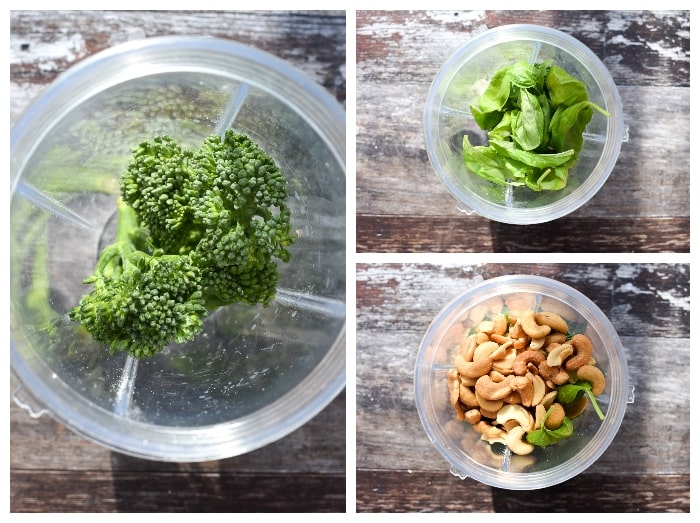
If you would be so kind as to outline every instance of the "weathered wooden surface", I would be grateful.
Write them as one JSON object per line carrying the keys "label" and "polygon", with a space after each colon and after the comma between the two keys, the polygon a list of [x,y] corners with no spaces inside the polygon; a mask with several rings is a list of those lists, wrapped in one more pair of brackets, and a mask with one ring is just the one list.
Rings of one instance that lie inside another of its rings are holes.
{"label": "weathered wooden surface", "polygon": [[[244,456],[206,463],[180,464],[146,461],[113,453],[76,435],[47,416],[35,419],[11,402],[10,413],[10,510],[14,512],[210,512],[267,511],[344,512],[346,508],[346,420],[345,393],[341,393],[329,406],[307,424],[281,440]],[[30,102],[59,74],[89,55],[126,40],[161,35],[207,35],[231,39],[260,48],[285,59],[328,89],[340,103],[345,103],[345,14],[341,12],[214,12],[194,11],[162,12],[132,11],[14,12],[10,16],[10,56],[11,122],[15,122]]]}
{"label": "weathered wooden surface", "polygon": [[[357,252],[485,252],[558,250],[572,252],[689,252],[690,206],[689,190],[690,12],[522,11],[515,12],[463,11],[402,11],[380,12],[357,12],[356,222]],[[467,215],[458,208],[458,202],[440,182],[427,157],[423,135],[423,111],[431,83],[443,63],[470,38],[490,28],[511,23],[535,23],[563,30],[590,47],[609,69],[619,90],[630,135],[605,186],[587,203],[564,219],[537,226],[498,226],[476,214]],[[501,244],[500,231],[518,240]],[[553,249],[544,245],[543,237],[556,242]],[[563,228],[566,235],[552,234],[552,229]]]}
{"label": "weathered wooden surface", "polygon": [[[690,265],[686,264],[473,264],[465,263],[445,266],[422,264],[357,264],[356,287],[357,323],[356,394],[357,512],[394,511],[641,511],[690,511],[690,368],[690,304],[689,293]],[[589,297],[610,319],[622,341],[628,363],[630,382],[635,388],[634,403],[628,405],[620,430],[606,452],[583,474],[560,485],[533,492],[519,493],[490,488],[470,479],[461,480],[450,475],[448,463],[431,444],[417,415],[413,386],[415,360],[419,345],[431,321],[447,303],[478,281],[512,273],[533,274],[549,277],[570,285]],[[552,502],[536,507],[537,499],[546,499]]]}

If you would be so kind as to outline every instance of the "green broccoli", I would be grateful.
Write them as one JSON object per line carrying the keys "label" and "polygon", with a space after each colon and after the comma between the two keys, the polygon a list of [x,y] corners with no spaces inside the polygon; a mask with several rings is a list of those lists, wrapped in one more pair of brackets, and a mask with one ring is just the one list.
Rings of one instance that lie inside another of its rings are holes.
{"label": "green broccoli", "polygon": [[93,284],[93,290],[81,298],[79,304],[68,312],[70,318],[81,323],[97,342],[108,344],[112,353],[123,350],[136,357],[145,357],[153,355],[172,341],[181,342],[190,341],[202,330],[202,319],[206,312],[201,290],[201,270],[192,261],[188,255],[171,255],[151,246],[146,230],[139,225],[134,209],[119,199],[117,207],[117,234],[115,242],[108,246],[101,252],[92,275],[83,281],[88,284]]}
{"label": "green broccoli", "polygon": [[287,249],[296,239],[290,233],[291,212],[287,205],[287,181],[272,159],[249,138],[229,130],[223,138],[212,136],[197,150],[183,149],[166,135],[139,144],[121,179],[116,242],[102,250],[93,274],[84,281],[95,286],[68,315],[80,322],[96,340],[109,345],[111,353],[124,350],[138,358],[152,356],[170,343],[190,341],[202,330],[204,316],[218,307],[238,302],[267,306],[275,296],[280,276],[276,261],[288,262],[292,256]]}

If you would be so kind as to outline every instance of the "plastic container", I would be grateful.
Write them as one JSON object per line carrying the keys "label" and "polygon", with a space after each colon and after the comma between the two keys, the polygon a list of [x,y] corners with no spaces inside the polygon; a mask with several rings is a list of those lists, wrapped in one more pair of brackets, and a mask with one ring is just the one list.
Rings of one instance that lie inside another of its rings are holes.
{"label": "plastic container", "polygon": [[[593,52],[578,40],[560,31],[536,25],[519,24],[496,27],[469,40],[456,51],[441,68],[430,88],[424,112],[424,132],[428,157],[438,176],[466,213],[475,212],[494,221],[515,224],[532,224],[550,221],[571,213],[586,203],[600,190],[612,171],[627,132],[623,120],[622,105],[615,83],[605,66]],[[468,107],[485,89],[493,73],[505,66],[522,60],[533,63],[551,60],[585,84],[591,101],[606,109],[611,115],[607,118],[596,111],[584,134],[584,143],[575,166],[570,170],[567,187],[559,191],[533,191],[526,187],[502,187],[471,173],[464,164],[462,153],[463,135],[468,134],[473,145],[487,144],[486,132],[480,129]]]}
{"label": "plastic container", "polygon": [[[584,471],[604,453],[619,430],[630,396],[627,366],[623,348],[613,326],[597,306],[578,291],[562,283],[543,277],[523,275],[508,275],[487,280],[477,284],[450,302],[431,323],[420,345],[415,368],[415,396],[418,413],[429,439],[449,464],[451,473],[463,479],[469,477],[491,486],[515,490],[539,489],[563,482]],[[570,329],[585,333],[591,340],[596,363],[606,376],[606,390],[596,399],[606,418],[602,422],[589,404],[582,415],[574,419],[574,434],[545,449],[537,447],[532,454],[514,455],[504,445],[487,443],[466,421],[459,421],[449,401],[447,374],[454,366],[454,359],[459,350],[459,342],[455,343],[455,332],[474,327],[482,320],[502,311],[508,305],[513,308],[551,311],[560,314],[568,323]]]}
{"label": "plastic container", "polygon": [[[262,447],[292,432],[321,411],[345,387],[345,246],[345,112],[325,90],[285,62],[261,51],[226,40],[203,37],[162,37],[126,43],[88,58],[57,79],[25,113],[11,132],[11,366],[21,385],[14,398],[35,416],[46,412],[74,431],[110,449],[138,457],[168,461],[201,461],[234,456]],[[191,343],[169,346],[151,359],[136,360],[123,354],[112,356],[88,338],[77,336],[55,348],[42,328],[50,321],[65,321],[65,314],[90,288],[81,281],[92,272],[99,250],[113,239],[118,178],[138,142],[165,133],[187,146],[199,146],[205,137],[230,129],[248,134],[277,161],[288,180],[292,224],[300,239],[291,248],[292,262],[278,264],[282,275],[276,300],[267,307],[236,304],[220,309],[205,320],[205,332]]]}

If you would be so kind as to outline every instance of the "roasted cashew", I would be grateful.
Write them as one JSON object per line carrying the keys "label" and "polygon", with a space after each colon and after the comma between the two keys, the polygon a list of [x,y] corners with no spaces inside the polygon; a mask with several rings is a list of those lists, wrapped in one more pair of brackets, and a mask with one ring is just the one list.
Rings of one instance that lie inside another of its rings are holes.
{"label": "roasted cashew", "polygon": [[497,411],[496,421],[498,424],[505,425],[510,420],[516,420],[520,426],[522,426],[527,431],[532,430],[534,423],[533,415],[525,408],[521,405],[511,404],[505,404]]}
{"label": "roasted cashew", "polygon": [[482,410],[488,413],[494,413],[498,411],[503,405],[503,399],[494,400],[490,400],[483,398],[480,394],[476,393],[477,402]]}
{"label": "roasted cashew", "polygon": [[541,428],[542,424],[542,420],[545,414],[547,409],[541,404],[537,404],[535,408],[535,418],[534,429],[537,430]]}
{"label": "roasted cashew", "polygon": [[499,344],[493,341],[487,341],[478,345],[475,350],[474,355],[474,360],[483,358],[496,359],[502,359],[505,355],[505,349],[499,353],[500,348]]}
{"label": "roasted cashew", "polygon": [[545,395],[546,391],[546,385],[542,377],[537,374],[527,373],[526,376],[532,381],[533,387],[533,393],[531,403],[533,405],[539,405]]}
{"label": "roasted cashew", "polygon": [[529,346],[529,349],[534,350],[544,349],[546,337],[541,338],[537,338],[531,339]]}
{"label": "roasted cashew", "polygon": [[463,405],[467,407],[473,408],[480,407],[474,391],[472,387],[461,384],[459,386],[459,400]]}
{"label": "roasted cashew", "polygon": [[484,375],[478,379],[475,386],[476,394],[487,400],[502,400],[512,392],[513,388],[512,384],[513,376],[509,376],[500,382],[494,382],[490,375]]}
{"label": "roasted cashew", "polygon": [[493,321],[494,325],[493,334],[498,335],[503,335],[506,333],[508,326],[508,320],[504,314],[501,313],[494,316]]}
{"label": "roasted cashew", "polygon": [[459,391],[460,385],[457,372],[455,369],[451,369],[448,373],[448,388],[450,396],[450,403],[454,408],[456,413],[459,420],[464,420],[464,412],[460,403],[460,396]]}
{"label": "roasted cashew", "polygon": [[546,360],[539,363],[538,369],[540,376],[556,385],[561,385],[565,383],[569,380],[569,374],[564,370],[560,367],[552,367],[548,365]]}
{"label": "roasted cashew", "polygon": [[494,426],[489,425],[483,429],[481,439],[489,442],[490,443],[497,443],[495,442],[506,444],[506,434],[505,430],[499,428]]}
{"label": "roasted cashew", "polygon": [[560,344],[566,342],[566,334],[559,332],[553,332],[545,337],[545,346],[546,348],[555,343]]}
{"label": "roasted cashew", "polygon": [[508,447],[514,454],[521,455],[526,455],[532,453],[534,450],[534,445],[523,440],[526,431],[522,426],[517,426],[505,434],[505,442]]}
{"label": "roasted cashew", "polygon": [[517,375],[525,375],[528,369],[527,368],[528,363],[534,363],[538,365],[546,359],[544,354],[540,351],[531,350],[527,350],[520,353],[515,359],[513,363],[513,372]]}
{"label": "roasted cashew", "polygon": [[553,403],[556,398],[558,393],[556,389],[546,393],[541,402],[539,403],[542,405],[547,409],[549,409]]}
{"label": "roasted cashew", "polygon": [[479,409],[472,408],[474,409],[467,410],[464,414],[464,420],[473,425],[480,421],[482,417]]}
{"label": "roasted cashew", "polygon": [[455,365],[460,375],[472,378],[477,378],[488,373],[491,368],[491,361],[488,357],[469,362],[468,363],[460,353],[455,358]]}
{"label": "roasted cashew", "polygon": [[568,331],[568,325],[566,321],[559,315],[553,312],[539,312],[534,315],[535,322],[540,325],[547,325],[554,331],[566,334]]}
{"label": "roasted cashew", "polygon": [[605,378],[602,372],[598,367],[591,365],[584,365],[577,369],[577,376],[579,380],[590,382],[592,386],[592,392],[594,396],[598,396],[605,390],[606,384]]}
{"label": "roasted cashew", "polygon": [[476,338],[474,335],[470,335],[463,338],[460,347],[460,353],[463,357],[466,362],[473,361],[473,357],[476,346]]}
{"label": "roasted cashew", "polygon": [[515,360],[517,356],[517,349],[513,348],[506,349],[506,354],[504,358],[499,360],[493,361],[492,368],[500,373],[505,375],[512,374],[513,370],[513,365]]}
{"label": "roasted cashew", "polygon": [[573,419],[579,416],[584,411],[588,404],[588,400],[585,394],[577,398],[574,402],[567,404],[563,405],[567,418]]}
{"label": "roasted cashew", "polygon": [[564,343],[553,349],[549,352],[546,359],[547,363],[550,367],[561,367],[564,361],[570,356],[574,353],[574,349],[572,345],[568,343]]}
{"label": "roasted cashew", "polygon": [[526,310],[520,315],[519,320],[524,331],[532,339],[543,338],[551,332],[552,328],[548,325],[539,325],[536,320],[534,311],[530,310]]}
{"label": "roasted cashew", "polygon": [[547,429],[552,430],[559,428],[562,424],[565,416],[565,412],[563,406],[559,403],[552,403],[551,411],[547,417],[544,424]]}
{"label": "roasted cashew", "polygon": [[592,356],[592,344],[589,338],[583,334],[575,334],[569,342],[574,349],[574,355],[567,360],[565,365],[568,370],[576,370],[582,366],[588,364]]}
{"label": "roasted cashew", "polygon": [[524,407],[529,407],[533,405],[534,386],[531,380],[526,376],[518,376],[513,379],[512,386],[514,390],[517,390],[521,398],[521,402]]}
{"label": "roasted cashew", "polygon": [[494,332],[494,322],[490,320],[484,320],[480,322],[476,328],[477,333],[478,332],[482,332],[490,335]]}
{"label": "roasted cashew", "polygon": [[505,335],[501,334],[493,333],[490,336],[490,340],[495,342],[501,345],[505,343],[509,343],[512,344],[513,340],[509,337]]}

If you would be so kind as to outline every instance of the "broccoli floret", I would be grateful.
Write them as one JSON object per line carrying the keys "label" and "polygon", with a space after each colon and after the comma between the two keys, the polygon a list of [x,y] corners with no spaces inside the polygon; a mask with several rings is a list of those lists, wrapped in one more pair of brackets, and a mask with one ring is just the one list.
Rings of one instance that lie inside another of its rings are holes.
{"label": "broccoli floret", "polygon": [[68,315],[82,323],[97,341],[108,344],[111,352],[125,351],[138,358],[154,355],[169,343],[191,341],[202,329],[204,316],[218,307],[239,302],[266,306],[274,299],[280,276],[276,261],[289,262],[292,256],[287,249],[296,239],[290,233],[291,212],[287,204],[287,181],[273,160],[248,137],[228,130],[222,140],[219,136],[210,136],[199,149],[183,149],[167,135],[139,144],[120,180],[117,239],[100,254],[93,275],[83,280],[94,287]]}
{"label": "broccoli floret", "polygon": [[272,159],[246,136],[228,131],[223,141],[217,136],[209,137],[195,156],[199,196],[193,207],[195,221],[204,225],[204,232],[193,254],[199,266],[203,267],[205,295],[211,303],[228,302],[262,303],[266,305],[275,297],[275,290],[280,276],[274,259],[288,262],[291,256],[286,248],[296,240],[290,234],[290,212],[287,206],[287,187],[285,178]]}
{"label": "broccoli floret", "polygon": [[101,252],[93,274],[83,281],[94,286],[91,292],[82,297],[78,305],[69,311],[70,318],[81,323],[96,341],[109,345],[110,352],[125,351],[137,358],[150,356],[158,352],[169,343],[191,341],[202,329],[202,320],[206,313],[201,288],[201,270],[192,261],[189,255],[164,254],[163,250],[151,247],[146,231],[139,225],[134,209],[119,199],[117,209],[117,236],[115,241]]}
{"label": "broccoli floret", "polygon": [[137,213],[140,224],[147,228],[155,244],[169,253],[177,254],[192,251],[201,236],[200,228],[193,223],[192,202],[197,200],[197,192],[192,185],[196,175],[191,166],[191,151],[183,150],[170,137],[162,136],[148,142],[142,142],[133,152],[132,160],[120,179],[121,196]]}

